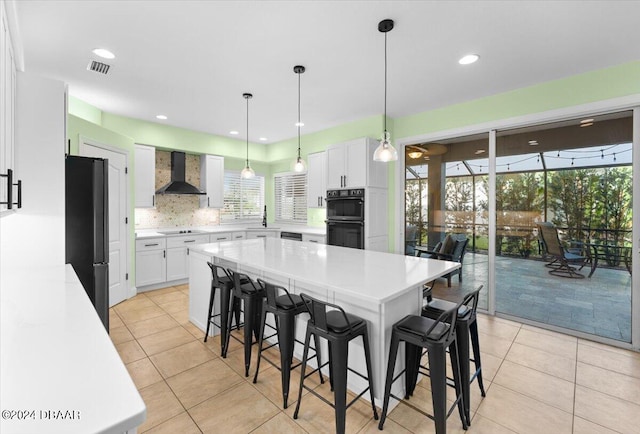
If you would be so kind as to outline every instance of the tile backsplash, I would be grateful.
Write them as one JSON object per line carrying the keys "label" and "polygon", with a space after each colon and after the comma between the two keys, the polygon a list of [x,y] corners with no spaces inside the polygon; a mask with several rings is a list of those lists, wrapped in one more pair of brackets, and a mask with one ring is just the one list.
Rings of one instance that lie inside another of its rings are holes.
{"label": "tile backsplash", "polygon": [[[135,208],[135,229],[143,229],[173,227],[206,226],[219,224],[219,211],[214,209],[200,208],[199,203],[200,196],[196,195],[156,195],[156,208]],[[156,150],[156,167],[155,188],[159,189],[170,181],[171,173],[171,152]],[[186,181],[196,186],[200,186],[200,156],[186,154]]]}

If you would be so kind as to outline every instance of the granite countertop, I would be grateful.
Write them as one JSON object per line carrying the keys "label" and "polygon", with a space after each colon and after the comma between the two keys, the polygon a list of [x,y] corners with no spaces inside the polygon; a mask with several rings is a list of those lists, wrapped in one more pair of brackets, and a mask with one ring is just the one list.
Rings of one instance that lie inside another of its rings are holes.
{"label": "granite countertop", "polygon": [[404,255],[318,244],[307,243],[277,238],[264,238],[201,244],[190,247],[191,252],[222,259],[250,268],[273,273],[291,279],[327,289],[373,303],[384,303],[404,293],[460,267],[460,263]]}
{"label": "granite countertop", "polygon": [[[230,224],[211,226],[185,227],[160,228],[150,229],[140,229],[136,230],[136,239],[152,238],[172,236],[178,236],[207,234],[240,231],[268,231],[283,232],[281,231],[294,232],[309,235],[319,235],[324,236],[326,233],[326,228],[323,226],[311,226],[301,225],[281,224],[275,223],[269,224],[266,228],[258,223],[253,224],[231,225]],[[178,231],[181,230],[189,230],[196,231],[191,233],[176,233],[167,235],[159,232],[162,231]]]}
{"label": "granite countertop", "polygon": [[[1,318],[0,361],[1,397],[3,417],[0,421],[0,432],[12,433],[60,432],[69,433],[122,433],[141,425],[146,417],[146,406],[71,265],[40,267],[34,274],[33,267],[5,269],[1,277]],[[23,413],[5,417],[5,411],[19,411]]]}

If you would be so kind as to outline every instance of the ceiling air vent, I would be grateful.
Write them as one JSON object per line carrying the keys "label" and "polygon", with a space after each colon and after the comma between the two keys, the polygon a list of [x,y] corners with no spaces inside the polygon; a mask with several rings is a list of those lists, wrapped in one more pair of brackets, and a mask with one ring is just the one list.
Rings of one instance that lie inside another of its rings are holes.
{"label": "ceiling air vent", "polygon": [[93,59],[87,67],[88,70],[104,74],[106,75],[110,69],[110,65],[100,62],[94,60]]}

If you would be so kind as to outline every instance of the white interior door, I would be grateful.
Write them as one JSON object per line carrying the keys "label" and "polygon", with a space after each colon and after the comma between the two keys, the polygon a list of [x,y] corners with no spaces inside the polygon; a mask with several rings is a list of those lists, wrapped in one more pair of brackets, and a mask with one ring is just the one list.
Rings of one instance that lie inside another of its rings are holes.
{"label": "white interior door", "polygon": [[127,226],[126,222],[127,214],[127,183],[126,172],[127,154],[103,148],[99,144],[91,143],[86,140],[81,140],[79,149],[82,156],[108,159],[108,181],[109,189],[108,193],[109,221],[109,303],[110,307],[126,299],[128,293],[126,276],[127,272]]}

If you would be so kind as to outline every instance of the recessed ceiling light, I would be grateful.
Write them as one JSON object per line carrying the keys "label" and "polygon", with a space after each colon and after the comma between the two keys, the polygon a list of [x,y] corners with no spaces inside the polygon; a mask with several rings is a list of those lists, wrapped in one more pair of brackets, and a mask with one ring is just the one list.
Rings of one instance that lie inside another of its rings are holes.
{"label": "recessed ceiling light", "polygon": [[269,140],[265,137],[260,137],[259,140],[262,141],[266,141]]}
{"label": "recessed ceiling light", "polygon": [[593,122],[588,122],[590,123],[582,123],[581,122],[580,127],[588,127],[593,125]]}
{"label": "recessed ceiling light", "polygon": [[594,121],[593,117],[588,119],[584,119],[579,122],[582,124],[589,123],[593,123]]}
{"label": "recessed ceiling light", "polygon": [[468,54],[470,55],[466,55],[459,60],[458,63],[462,65],[466,65],[471,64],[475,62],[479,59],[479,56],[475,54]]}
{"label": "recessed ceiling light", "polygon": [[475,151],[475,154],[478,155],[482,154],[486,152],[484,149],[479,149]]}
{"label": "recessed ceiling light", "polygon": [[102,48],[97,48],[91,51],[98,56],[107,59],[114,59],[115,55],[110,51],[106,49]]}
{"label": "recessed ceiling light", "polygon": [[229,134],[234,135],[238,135],[239,133],[238,131],[232,130],[234,131],[230,131]]}
{"label": "recessed ceiling light", "polygon": [[538,144],[537,140],[529,140],[528,143],[530,146],[537,146],[539,143]]}
{"label": "recessed ceiling light", "polygon": [[167,116],[165,115],[160,114],[155,116],[157,117],[155,118],[162,120],[166,120],[167,118]]}
{"label": "recessed ceiling light", "polygon": [[295,125],[297,127],[303,127],[304,125],[304,123],[302,122],[296,122]]}

